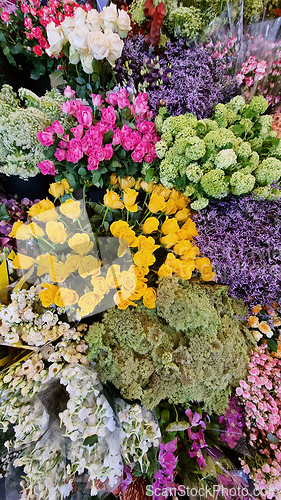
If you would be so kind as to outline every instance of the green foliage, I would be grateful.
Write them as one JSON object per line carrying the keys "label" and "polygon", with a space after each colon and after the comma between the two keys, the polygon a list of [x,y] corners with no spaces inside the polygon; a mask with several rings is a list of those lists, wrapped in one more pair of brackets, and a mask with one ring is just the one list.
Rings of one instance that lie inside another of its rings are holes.
{"label": "green foliage", "polygon": [[203,285],[195,281],[191,282],[181,280],[177,278],[160,278],[157,294],[156,310],[149,310],[140,305],[134,310],[124,310],[112,309],[105,314],[101,323],[96,322],[90,328],[86,339],[90,346],[89,359],[95,362],[103,382],[110,381],[121,391],[122,396],[130,400],[139,400],[149,408],[153,408],[162,400],[167,399],[173,403],[185,403],[189,400],[196,400],[203,403],[206,410],[210,412],[220,412],[225,408],[231,389],[245,376],[250,349],[253,345],[253,337],[247,329],[244,322],[238,319],[246,316],[247,310],[241,302],[228,298],[227,287]]}

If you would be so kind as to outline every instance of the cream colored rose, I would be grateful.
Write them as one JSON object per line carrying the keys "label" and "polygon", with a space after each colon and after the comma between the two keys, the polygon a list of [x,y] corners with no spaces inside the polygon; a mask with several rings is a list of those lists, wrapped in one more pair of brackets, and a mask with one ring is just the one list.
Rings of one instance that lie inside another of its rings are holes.
{"label": "cream colored rose", "polygon": [[55,56],[59,54],[67,40],[66,39],[64,35],[64,32],[60,24],[57,28],[54,23],[55,22],[50,22],[47,27],[47,32],[48,42],[50,46],[47,50],[46,48],[46,52],[50,57],[52,54]]}
{"label": "cream colored rose", "polygon": [[117,6],[111,2],[110,6],[104,8],[102,12],[100,14],[102,28],[105,30],[110,29],[114,32],[118,31],[117,30],[117,18],[118,20]]}
{"label": "cream colored rose", "polygon": [[87,14],[86,20],[86,24],[87,28],[91,31],[100,31],[101,29],[101,21],[100,16],[97,10],[93,9],[91,9]]}
{"label": "cream colored rose", "polygon": [[75,26],[84,26],[86,21],[86,18],[87,14],[83,8],[80,7],[75,10],[74,22],[75,20]]}
{"label": "cream colored rose", "polygon": [[126,38],[127,35],[130,30],[132,29],[130,23],[130,18],[128,14],[125,10],[120,10],[119,13],[117,21],[117,32],[121,39],[122,38]]}
{"label": "cream colored rose", "polygon": [[75,26],[75,22],[74,18],[67,16],[61,24],[65,37],[68,39],[71,32],[74,30]]}
{"label": "cream colored rose", "polygon": [[93,57],[91,54],[87,53],[83,54],[81,54],[81,61],[82,67],[85,72],[85,73],[89,74],[93,73]]}
{"label": "cream colored rose", "polygon": [[80,25],[76,26],[72,32],[69,36],[69,41],[72,46],[80,53],[82,53],[87,52],[88,46],[88,45],[87,39],[89,31],[86,26],[87,25],[79,26]]}
{"label": "cream colored rose", "polygon": [[117,33],[113,33],[112,30],[105,30],[105,36],[107,40],[109,47],[109,53],[107,57],[108,61],[113,62],[121,56],[124,44],[124,42],[122,41]]}
{"label": "cream colored rose", "polygon": [[78,51],[71,45],[70,44],[69,53],[69,62],[72,64],[77,65],[80,60],[80,55]]}
{"label": "cream colored rose", "polygon": [[101,32],[96,32],[90,31],[88,37],[88,46],[90,54],[97,60],[101,60],[108,57],[109,53],[109,44],[108,37],[104,34]]}

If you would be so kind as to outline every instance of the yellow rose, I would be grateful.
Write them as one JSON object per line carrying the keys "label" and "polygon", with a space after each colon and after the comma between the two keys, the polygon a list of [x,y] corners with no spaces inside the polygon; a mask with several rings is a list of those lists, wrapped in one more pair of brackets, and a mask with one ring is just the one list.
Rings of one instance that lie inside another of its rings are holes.
{"label": "yellow rose", "polygon": [[65,227],[63,223],[61,222],[52,221],[48,221],[46,225],[46,231],[49,238],[52,242],[57,244],[58,243],[63,244],[67,239],[67,235]]}
{"label": "yellow rose", "polygon": [[120,290],[115,294],[114,299],[114,300],[116,304],[120,310],[124,310],[128,308],[131,305],[137,307],[137,304],[136,304],[129,299],[124,299]]}
{"label": "yellow rose", "polygon": [[138,192],[132,189],[128,188],[126,188],[124,194],[124,199],[123,199],[126,209],[130,212],[137,212],[137,205],[135,202],[138,195]]}
{"label": "yellow rose", "polygon": [[66,178],[64,178],[63,180],[62,178],[61,184],[63,187],[66,194],[69,194],[70,191],[74,191],[72,190],[74,189],[70,188],[70,184]]}
{"label": "yellow rose", "polygon": [[106,282],[110,289],[115,289],[121,286],[122,280],[122,275],[120,271],[120,266],[115,264],[114,264],[109,267],[106,277]]}
{"label": "yellow rose", "polygon": [[134,187],[135,190],[140,190],[141,188],[142,178],[139,178],[136,182],[135,186]]}
{"label": "yellow rose", "polygon": [[188,239],[192,239],[194,237],[198,236],[198,232],[196,228],[196,224],[190,219],[189,218],[181,228],[185,230]]}
{"label": "yellow rose", "polygon": [[50,183],[49,193],[55,198],[59,198],[63,196],[65,191],[63,186],[61,183],[61,182]]}
{"label": "yellow rose", "polygon": [[69,289],[65,287],[60,287],[57,291],[55,296],[54,299],[55,304],[59,307],[65,307],[73,305],[77,303],[79,298],[77,293],[75,290]]}
{"label": "yellow rose", "polygon": [[143,296],[143,303],[148,309],[152,309],[155,308],[156,297],[156,293],[154,289],[152,288],[147,288]]}
{"label": "yellow rose", "polygon": [[149,236],[150,237],[143,236],[145,235],[140,235],[138,239],[138,248],[142,250],[148,250],[151,252],[153,252],[159,248],[160,248],[160,245],[155,245],[155,241],[153,237]]}
{"label": "yellow rose", "polygon": [[200,251],[199,249],[195,244],[191,249],[186,252],[181,256],[181,260],[189,259],[191,260],[195,260],[200,253]]}
{"label": "yellow rose", "polygon": [[43,307],[48,308],[49,308],[52,303],[54,303],[54,298],[58,289],[59,288],[55,285],[47,283],[44,283],[41,285],[45,288],[41,291],[39,296],[42,303]]}
{"label": "yellow rose", "polygon": [[121,288],[122,296],[125,299],[130,297],[135,290],[136,288],[136,284],[137,282],[136,277],[134,272],[127,271],[123,271],[122,274],[122,284]]}
{"label": "yellow rose", "polygon": [[86,233],[76,233],[73,237],[69,239],[68,244],[70,248],[76,252],[81,255],[85,255],[86,254],[90,251],[92,250],[94,244],[93,241],[90,241],[90,236]]}
{"label": "yellow rose", "polygon": [[142,227],[142,231],[146,234],[150,234],[158,229],[159,225],[159,221],[157,218],[153,217],[148,217],[150,218],[147,218]]}
{"label": "yellow rose", "polygon": [[178,239],[178,241],[183,241],[181,240],[190,239],[186,236],[188,236],[187,230],[186,232],[182,227],[181,229],[180,229],[175,233]]}
{"label": "yellow rose", "polygon": [[93,292],[89,292],[80,297],[78,304],[81,309],[80,315],[82,313],[83,317],[93,312],[96,306],[97,306],[100,301],[101,297]]}
{"label": "yellow rose", "polygon": [[174,200],[173,199],[169,199],[166,204],[166,206],[165,211],[166,215],[172,215],[176,213],[177,212],[177,208]]}
{"label": "yellow rose", "polygon": [[154,264],[155,260],[156,260],[154,255],[149,250],[145,249],[137,252],[133,257],[134,262],[136,266],[141,267],[148,267]]}
{"label": "yellow rose", "polygon": [[145,291],[147,288],[147,284],[141,280],[138,280],[136,286],[135,290],[130,297],[131,300],[140,300],[140,298],[144,295]]}
{"label": "yellow rose", "polygon": [[162,225],[161,228],[161,232],[165,235],[169,234],[170,233],[175,233],[180,229],[177,221],[175,218],[169,219],[167,216],[166,219]]}
{"label": "yellow rose", "polygon": [[37,204],[33,205],[29,210],[28,213],[30,217],[37,217],[40,221],[44,222],[53,221],[57,220],[58,216],[59,216],[57,212],[53,203],[47,198],[47,199],[42,200]]}
{"label": "yellow rose", "polygon": [[116,221],[111,224],[110,229],[111,232],[114,237],[120,237],[121,232],[123,232],[123,230],[129,228],[129,224],[127,222],[120,220],[121,221]]}
{"label": "yellow rose", "polygon": [[113,191],[109,191],[107,188],[107,191],[105,195],[104,196],[104,204],[105,206],[114,210],[116,209],[120,209],[124,208],[124,206],[121,200],[119,195]]}
{"label": "yellow rose", "polygon": [[31,237],[31,233],[30,232],[27,228],[30,226],[28,225],[23,223],[23,221],[18,220],[18,221],[14,223],[11,232],[9,233],[9,237],[13,237],[19,239],[28,239]]}
{"label": "yellow rose", "polygon": [[180,198],[182,194],[181,192],[174,188],[174,190],[173,188],[170,194],[170,199],[173,199],[174,201]]}
{"label": "yellow rose", "polygon": [[28,269],[32,267],[34,265],[35,261],[34,259],[28,256],[18,253],[13,261],[13,265],[14,269]]}
{"label": "yellow rose", "polygon": [[39,255],[36,259],[36,263],[38,264],[37,273],[38,276],[42,276],[44,274],[49,273],[51,268],[53,267],[54,263],[58,262],[58,258],[49,254],[41,254],[43,255]]}
{"label": "yellow rose", "polygon": [[[121,240],[125,240],[127,243],[129,247],[133,247],[133,248],[138,246],[138,239],[135,234],[135,232],[131,229],[127,228],[122,231],[121,232],[119,238]],[[120,241],[120,245],[122,245],[122,241]],[[126,244],[125,247],[127,246]]]}
{"label": "yellow rose", "polygon": [[49,277],[53,282],[60,283],[64,282],[67,277],[69,276],[69,272],[68,272],[64,263],[62,262],[56,262],[52,267],[49,272]]}
{"label": "yellow rose", "polygon": [[135,184],[135,180],[134,177],[129,176],[125,176],[122,180],[120,177],[118,177],[119,185],[122,190],[124,190],[128,188],[132,188]]}
{"label": "yellow rose", "polygon": [[115,186],[117,183],[118,185],[118,179],[116,174],[115,172],[111,174],[110,181],[110,185]]}
{"label": "yellow rose", "polygon": [[165,263],[167,266],[171,268],[174,272],[178,272],[178,271],[181,267],[182,263],[181,260],[177,259],[174,254],[170,253],[168,253]]}
{"label": "yellow rose", "polygon": [[192,247],[192,243],[188,240],[184,240],[179,242],[174,246],[174,251],[177,255],[184,256]]}
{"label": "yellow rose", "polygon": [[152,213],[156,213],[160,211],[160,212],[164,212],[166,208],[166,202],[165,202],[163,197],[161,196],[156,195],[158,194],[153,193],[150,198],[148,208]]}
{"label": "yellow rose", "polygon": [[186,221],[190,216],[190,210],[186,208],[184,208],[180,210],[175,214],[175,219],[176,217],[177,221],[182,222]]}
{"label": "yellow rose", "polygon": [[68,272],[71,273],[75,272],[78,268],[81,263],[82,259],[82,257],[81,255],[73,254],[67,254],[65,264],[65,266]]}
{"label": "yellow rose", "polygon": [[177,237],[175,233],[170,232],[170,233],[161,238],[160,241],[161,244],[167,246],[165,247],[170,248],[174,246],[178,241]]}
{"label": "yellow rose", "polygon": [[201,275],[201,278],[205,281],[211,281],[215,278],[215,274],[212,270],[212,265],[209,259],[207,258],[197,258],[195,261],[196,268],[198,269]]}
{"label": "yellow rose", "polygon": [[173,275],[173,269],[166,264],[165,263],[161,265],[158,271],[158,276],[161,277],[169,277]]}
{"label": "yellow rose", "polygon": [[153,189],[155,184],[152,182],[148,182],[142,181],[141,184],[141,188],[146,192],[150,194],[151,192],[152,194]]}
{"label": "yellow rose", "polygon": [[82,278],[86,278],[88,276],[92,275],[96,276],[100,274],[100,265],[99,260],[91,255],[88,255],[83,257],[81,262],[78,268],[78,272]]}
{"label": "yellow rose", "polygon": [[190,201],[190,199],[189,198],[182,194],[179,197],[174,200],[178,210],[182,210],[183,208],[187,207]]}
{"label": "yellow rose", "polygon": [[149,268],[141,268],[136,266],[132,266],[130,267],[134,267],[134,272],[137,280],[140,281],[146,282],[149,281],[145,277],[149,272]]}
{"label": "yellow rose", "polygon": [[41,237],[41,238],[43,237],[45,233],[43,229],[38,225],[34,222],[30,223],[30,230],[32,234],[33,237],[37,239],[37,238]]}
{"label": "yellow rose", "polygon": [[105,277],[101,276],[93,276],[91,280],[94,290],[93,290],[95,294],[104,296],[104,295],[108,293],[109,289],[109,287],[106,281]]}
{"label": "yellow rose", "polygon": [[71,199],[68,199],[65,203],[61,204],[60,209],[61,213],[69,218],[73,220],[78,218],[80,216],[81,212],[80,203],[79,201],[75,201]]}
{"label": "yellow rose", "polygon": [[193,272],[196,266],[193,260],[187,261],[182,262],[182,265],[178,272],[178,275],[182,278],[187,280],[191,278]]}
{"label": "yellow rose", "polygon": [[170,196],[171,191],[170,189],[165,187],[160,184],[161,185],[155,185],[153,189],[153,193],[157,194],[157,195],[161,196],[166,199]]}

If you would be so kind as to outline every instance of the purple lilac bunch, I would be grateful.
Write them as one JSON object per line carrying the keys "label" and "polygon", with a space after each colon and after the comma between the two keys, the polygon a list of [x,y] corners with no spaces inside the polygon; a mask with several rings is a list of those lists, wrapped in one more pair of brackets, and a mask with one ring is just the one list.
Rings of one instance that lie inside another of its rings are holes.
{"label": "purple lilac bunch", "polygon": [[209,51],[200,45],[195,45],[191,48],[187,47],[183,39],[178,40],[176,45],[168,41],[161,55],[156,55],[152,48],[146,49],[145,38],[141,35],[125,40],[122,56],[116,63],[115,69],[117,80],[121,86],[127,85],[134,88],[139,92],[143,91],[147,92],[150,106],[154,114],[157,114],[159,106],[165,104],[169,111],[170,115],[176,116],[188,112],[194,113],[200,119],[211,116],[215,105],[221,102],[227,102],[235,95],[237,87],[233,79],[227,74],[227,70],[223,68],[223,64],[210,56]]}
{"label": "purple lilac bunch", "polygon": [[[187,432],[190,439],[192,443],[191,451],[188,450],[190,457],[195,458],[200,469],[201,470],[206,466],[206,462],[203,455],[202,449],[208,446],[205,440],[204,433],[205,428],[206,430],[206,425],[202,419],[200,414],[195,411],[193,415],[191,409],[186,409],[185,413],[188,418],[190,423],[190,427],[188,427]],[[198,427],[202,427],[196,432],[194,432],[193,427]]]}
{"label": "purple lilac bunch", "polygon": [[171,488],[176,488],[177,486],[174,482],[173,478],[177,463],[177,459],[178,460],[174,454],[177,448],[177,438],[173,439],[175,440],[169,442],[165,445],[162,443],[160,443],[160,450],[158,458],[161,468],[155,473],[151,490],[153,493],[152,500],[165,500],[168,498],[169,494],[166,495],[164,492],[159,494],[158,492],[167,489],[167,491]]}
{"label": "purple lilac bunch", "polygon": [[281,302],[281,274],[280,270],[281,260],[281,199],[269,201],[255,199],[250,195],[243,197],[230,197],[220,201],[211,201],[206,209],[201,210],[194,218],[198,232],[197,243],[203,257],[207,257],[211,260],[213,268],[216,273],[215,281],[229,286],[229,292],[231,296],[242,299],[247,303],[254,305],[258,303],[270,306],[275,300],[280,306]]}
{"label": "purple lilac bunch", "polygon": [[222,441],[225,442],[232,450],[236,446],[243,434],[243,428],[245,424],[243,416],[243,408],[239,403],[235,395],[231,395],[225,414],[219,417],[219,423],[224,425],[225,428],[223,434],[222,432],[220,436]]}
{"label": "purple lilac bunch", "polygon": [[14,223],[20,220],[22,221],[26,221],[28,216],[27,213],[31,206],[40,200],[31,201],[27,198],[20,199],[16,198],[7,199],[4,194],[0,194],[0,247],[8,247],[11,249],[16,248],[16,242],[14,238],[10,238],[9,235],[11,233],[12,229]]}

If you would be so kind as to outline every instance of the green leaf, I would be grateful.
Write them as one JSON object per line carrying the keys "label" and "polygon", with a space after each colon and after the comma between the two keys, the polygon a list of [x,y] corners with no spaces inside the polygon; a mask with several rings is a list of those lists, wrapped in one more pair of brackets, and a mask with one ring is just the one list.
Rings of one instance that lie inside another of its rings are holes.
{"label": "green leaf", "polygon": [[111,142],[111,138],[113,134],[113,130],[110,129],[104,136],[103,140],[105,144],[109,144]]}
{"label": "green leaf", "polygon": [[34,80],[38,80],[40,77],[41,76],[40,71],[37,70],[37,68],[35,68],[31,71],[30,76],[30,78]]}
{"label": "green leaf", "polygon": [[165,410],[161,412],[161,419],[166,423],[168,423],[170,418],[170,412],[169,410]]}
{"label": "green leaf", "polygon": [[94,436],[90,436],[86,438],[85,439],[83,443],[84,446],[93,446],[98,443],[98,436],[96,435],[92,435]]}
{"label": "green leaf", "polygon": [[108,230],[109,228],[109,223],[105,220],[103,225],[104,225],[105,230]]}
{"label": "green leaf", "polygon": [[275,339],[267,339],[267,344],[269,348],[270,349],[274,352],[277,352],[278,348],[277,347],[277,343]]}
{"label": "green leaf", "polygon": [[22,50],[22,46],[18,44],[14,46],[10,49],[10,52],[13,54],[19,54]]}
{"label": "green leaf", "polygon": [[79,85],[83,85],[87,83],[86,82],[82,77],[78,77],[77,79],[76,77],[76,81]]}
{"label": "green leaf", "polygon": [[17,64],[14,58],[10,52],[7,56],[8,62],[12,65],[16,67],[17,67]]}
{"label": "green leaf", "polygon": [[5,205],[3,203],[0,208],[0,220],[10,220],[10,216],[7,210]]}
{"label": "green leaf", "polygon": [[5,45],[3,49],[4,56],[5,54],[6,56],[10,53],[10,49],[8,45]]}
{"label": "green leaf", "polygon": [[4,34],[1,30],[0,32],[0,42],[6,42],[6,39]]}
{"label": "green leaf", "polygon": [[47,159],[53,160],[54,158],[54,154],[56,150],[56,146],[53,146],[49,147],[46,151],[45,149],[44,153]]}
{"label": "green leaf", "polygon": [[71,187],[75,188],[76,184],[76,180],[73,174],[68,172],[67,173],[66,171],[65,176],[69,182],[71,186]]}
{"label": "green leaf", "polygon": [[152,179],[155,174],[155,173],[153,168],[149,168],[146,173],[145,180],[147,182],[148,182]]}
{"label": "green leaf", "polygon": [[100,180],[100,173],[98,170],[93,172],[91,181],[93,184],[97,184]]}
{"label": "green leaf", "polygon": [[87,170],[83,167],[81,167],[78,169],[78,173],[81,177],[85,177],[87,174]]}
{"label": "green leaf", "polygon": [[121,159],[125,159],[126,157],[126,151],[122,148],[120,149],[116,152],[116,155]]}

